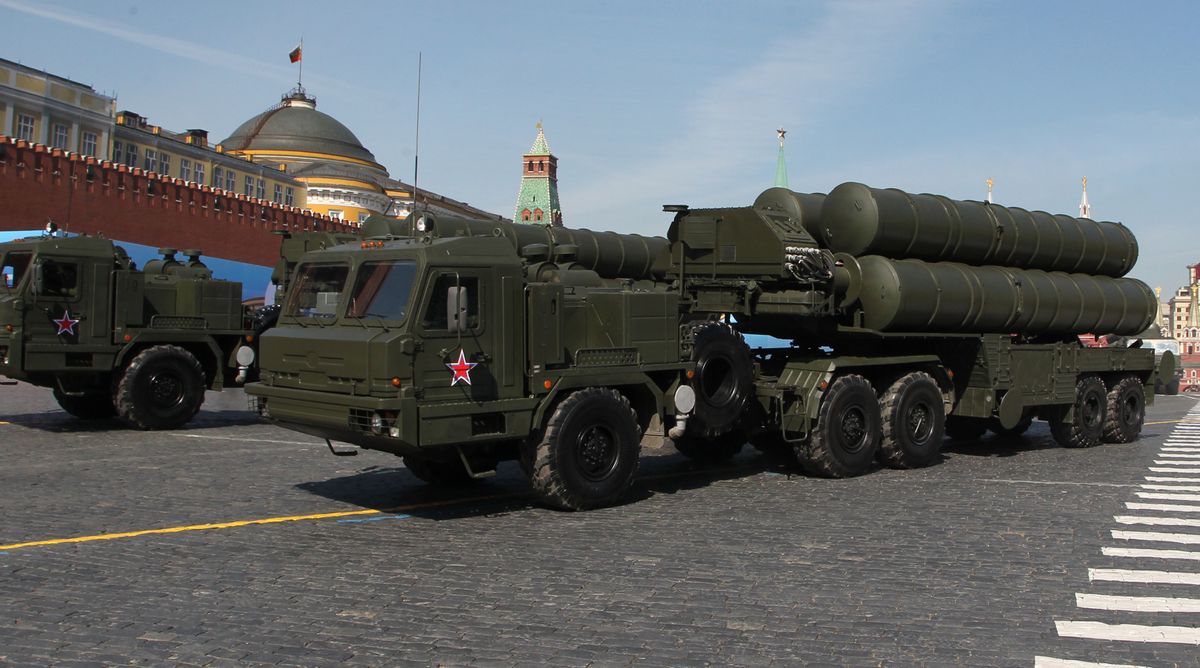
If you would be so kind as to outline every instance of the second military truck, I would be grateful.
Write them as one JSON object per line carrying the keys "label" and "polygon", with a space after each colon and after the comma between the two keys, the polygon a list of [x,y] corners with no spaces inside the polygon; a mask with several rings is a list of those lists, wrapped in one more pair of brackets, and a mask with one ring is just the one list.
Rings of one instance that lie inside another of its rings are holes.
{"label": "second military truck", "polygon": [[[1075,338],[1079,332],[1130,334],[1143,331],[1155,315],[1155,295],[1141,282],[1124,277],[1138,257],[1136,239],[1118,224],[848,184],[824,196],[769,189],[750,207],[693,210],[677,205],[667,238],[442,218],[418,212],[396,225],[363,230],[364,240],[307,253],[295,268],[278,324],[260,339],[261,380],[246,387],[262,413],[281,425],[325,438],[402,455],[411,472],[429,482],[490,476],[500,460],[517,459],[546,503],[578,510],[614,503],[626,492],[636,472],[641,436],[656,416],[684,454],[709,461],[728,458],[746,443],[787,452],[812,474],[837,477],[860,475],[876,466],[913,467],[937,462],[944,436],[975,437],[987,430],[1018,433],[1035,418],[1046,420],[1059,444],[1078,448],[1137,439],[1156,376],[1154,352],[1137,348],[1084,349]],[[741,333],[767,334],[792,342],[788,347],[751,351]]]}

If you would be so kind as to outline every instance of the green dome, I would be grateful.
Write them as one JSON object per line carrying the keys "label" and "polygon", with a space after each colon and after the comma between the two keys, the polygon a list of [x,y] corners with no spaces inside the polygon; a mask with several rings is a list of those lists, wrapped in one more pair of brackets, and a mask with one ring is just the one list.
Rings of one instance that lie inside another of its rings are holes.
{"label": "green dome", "polygon": [[282,100],[281,104],[244,122],[227,138],[221,142],[225,150],[252,153],[259,151],[296,151],[325,154],[361,160],[375,164],[375,158],[346,126],[332,117],[315,109],[315,100],[301,93],[293,93]]}

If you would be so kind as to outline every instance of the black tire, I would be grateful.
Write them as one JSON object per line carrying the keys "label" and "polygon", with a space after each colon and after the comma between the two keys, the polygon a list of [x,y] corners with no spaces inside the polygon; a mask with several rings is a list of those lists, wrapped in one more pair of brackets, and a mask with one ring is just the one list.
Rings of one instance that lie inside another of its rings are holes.
{"label": "black tire", "polygon": [[118,415],[131,426],[144,430],[174,429],[184,425],[194,417],[203,402],[206,386],[204,373],[198,360],[187,350],[173,345],[160,345],[143,350],[128,364],[117,386],[115,402]]}
{"label": "black tire", "polygon": [[1023,435],[1032,425],[1033,417],[1031,413],[1025,412],[1019,422],[1013,428],[1003,428],[998,418],[989,419],[987,429],[1000,438],[1017,438]]}
{"label": "black tire", "polygon": [[944,429],[946,436],[955,441],[978,441],[988,429],[988,419],[955,416],[947,416]]}
{"label": "black tire", "polygon": [[1111,443],[1128,443],[1136,440],[1142,429],[1145,418],[1145,395],[1142,382],[1134,375],[1124,375],[1107,391],[1106,402],[1106,416],[1101,440]]}
{"label": "black tire", "polygon": [[881,418],[879,401],[870,383],[863,376],[851,374],[839,377],[830,385],[821,401],[816,425],[808,441],[795,446],[797,458],[803,468],[810,474],[825,477],[839,478],[857,476],[869,471],[876,457],[881,438]]}
{"label": "black tire", "polygon": [[531,482],[534,489],[548,505],[568,510],[584,510],[613,504],[621,498],[631,485],[637,469],[640,450],[640,431],[637,418],[628,401],[620,392],[610,388],[588,388],[572,392],[556,407],[548,422],[536,449]]}
{"label": "black tire", "polygon": [[754,368],[750,349],[740,334],[724,322],[702,322],[693,328],[693,360],[696,366],[691,383],[696,395],[696,407],[690,421],[698,435],[711,436],[723,434],[737,427],[742,419],[748,401],[754,394]]}
{"label": "black tire", "polygon": [[1074,405],[1074,420],[1069,424],[1065,422],[1061,414],[1050,421],[1051,432],[1056,442],[1063,447],[1074,448],[1082,448],[1095,447],[1101,443],[1106,420],[1107,392],[1104,384],[1098,376],[1088,375],[1078,378]]}
{"label": "black tire", "polygon": [[64,395],[56,387],[53,391],[53,396],[63,410],[77,418],[85,420],[97,420],[111,418],[116,414],[112,395],[107,393],[95,394],[90,394],[83,396],[74,396]]}
{"label": "black tire", "polygon": [[1180,379],[1176,378],[1164,385],[1164,394],[1168,396],[1175,396],[1179,394],[1180,388]]}
{"label": "black tire", "polygon": [[706,464],[717,464],[727,462],[741,452],[747,440],[746,435],[738,429],[718,436],[707,437],[692,433],[688,430],[681,439],[672,439],[675,448],[686,457],[695,461]]}
{"label": "black tire", "polygon": [[895,468],[914,468],[927,466],[939,460],[944,437],[945,415],[943,395],[937,383],[929,374],[922,372],[912,372],[898,379],[890,386],[881,399],[882,435],[879,454],[880,460],[884,465]]}
{"label": "black tire", "polygon": [[463,484],[474,481],[461,462],[457,460],[446,462],[407,455],[402,458],[405,465],[413,475],[423,482],[433,485],[444,485]]}

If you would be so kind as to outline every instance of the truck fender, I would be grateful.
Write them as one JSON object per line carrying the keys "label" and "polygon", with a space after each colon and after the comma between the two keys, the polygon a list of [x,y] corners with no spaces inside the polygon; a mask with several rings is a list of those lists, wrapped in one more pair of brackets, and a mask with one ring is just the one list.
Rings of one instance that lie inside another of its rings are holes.
{"label": "truck fender", "polygon": [[[141,350],[156,345],[177,345],[184,347],[199,345],[205,347],[215,364],[221,364],[225,361],[226,355],[211,336],[197,337],[174,337],[160,338],[140,335],[134,336],[117,354],[114,365],[114,369],[123,369]],[[208,379],[210,383],[218,382],[218,387],[221,369],[217,368],[212,378]],[[202,366],[206,360],[200,359]]]}
{"label": "truck fender", "polygon": [[639,403],[644,403],[647,397],[654,402],[654,414],[661,415],[665,402],[663,391],[649,377],[632,381],[628,379],[614,379],[610,382],[596,382],[595,378],[590,379],[582,378],[563,377],[558,379],[539,403],[532,416],[531,430],[540,432],[558,404],[573,391],[590,387],[614,388],[627,397],[640,417],[644,411],[639,409]]}

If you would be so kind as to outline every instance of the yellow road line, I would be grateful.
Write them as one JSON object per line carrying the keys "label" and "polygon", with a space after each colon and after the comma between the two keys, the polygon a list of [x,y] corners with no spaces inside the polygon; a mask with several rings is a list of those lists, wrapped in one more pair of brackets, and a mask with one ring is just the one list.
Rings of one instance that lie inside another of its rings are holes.
{"label": "yellow road line", "polygon": [[7,425],[11,424],[11,422],[5,421],[0,421],[0,425]]}
{"label": "yellow road line", "polygon": [[1144,422],[1144,425],[1148,426],[1151,425],[1159,425],[1164,424],[1179,423],[1185,421],[1182,419],[1177,419],[1173,420],[1169,420],[1148,422]]}
{"label": "yellow road line", "polygon": [[359,516],[406,511],[487,500],[491,500],[516,496],[515,492],[492,495],[408,505],[386,509],[368,509],[276,517],[171,527],[125,532],[33,541],[4,545],[0,545],[0,551],[6,551],[34,547],[130,538],[148,535],[170,534],[234,528],[247,526]]}

